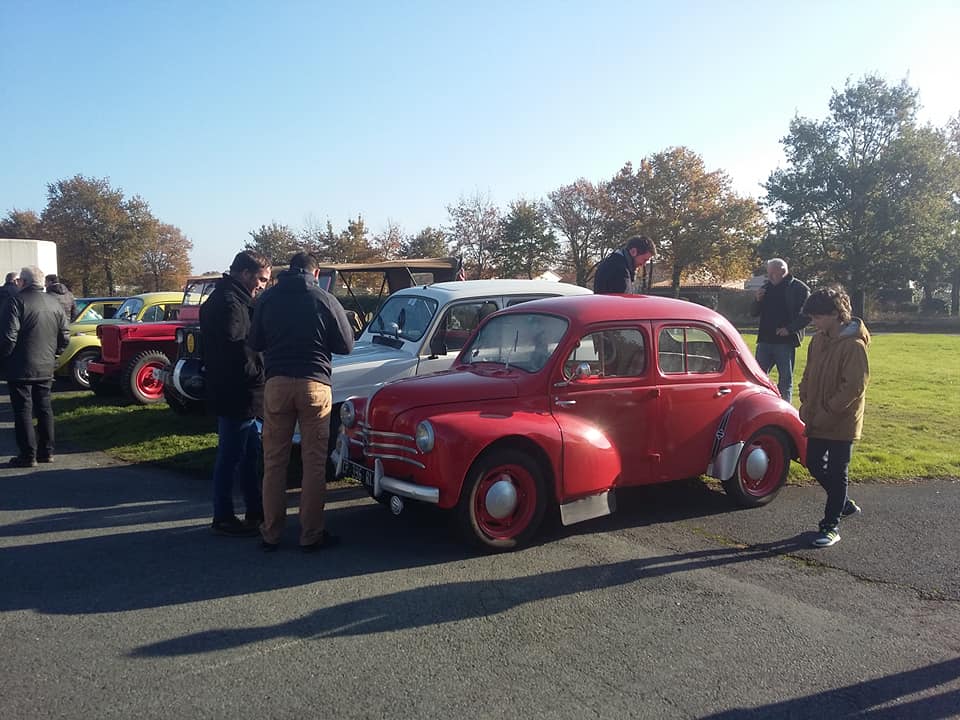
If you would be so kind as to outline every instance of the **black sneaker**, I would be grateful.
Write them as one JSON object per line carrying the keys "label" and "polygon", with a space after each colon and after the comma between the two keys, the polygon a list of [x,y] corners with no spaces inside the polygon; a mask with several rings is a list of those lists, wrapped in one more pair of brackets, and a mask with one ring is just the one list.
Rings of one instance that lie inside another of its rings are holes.
{"label": "black sneaker", "polygon": [[55,458],[51,455],[47,456],[37,456],[37,463],[53,463]]}
{"label": "black sneaker", "polygon": [[233,537],[251,537],[259,534],[259,530],[255,527],[249,527],[242,522],[234,515],[222,520],[215,520],[212,522],[211,529],[214,534]]}
{"label": "black sneaker", "polygon": [[328,549],[339,545],[341,540],[339,536],[331,534],[325,530],[324,530],[320,539],[310,544],[300,546],[301,551],[305,553],[310,553],[325,549]]}
{"label": "black sneaker", "polygon": [[852,499],[848,499],[841,513],[841,517],[846,518],[854,516],[862,513],[862,509]]}
{"label": "black sneaker", "polygon": [[261,540],[261,550],[266,553],[270,553],[275,552],[279,549],[279,543],[270,543],[265,540]]}
{"label": "black sneaker", "polygon": [[19,456],[14,456],[7,462],[10,467],[22,468],[37,467],[37,462],[34,458]]}

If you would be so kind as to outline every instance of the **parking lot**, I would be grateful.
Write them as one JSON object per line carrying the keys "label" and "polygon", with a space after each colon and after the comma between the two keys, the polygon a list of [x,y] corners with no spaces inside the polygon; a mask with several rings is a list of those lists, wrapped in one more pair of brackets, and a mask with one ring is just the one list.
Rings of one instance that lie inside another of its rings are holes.
{"label": "parking lot", "polygon": [[[156,469],[114,462],[100,454],[60,451],[55,464],[30,470],[0,468],[0,632],[3,639],[0,692],[6,717],[276,717],[679,717],[951,717],[960,709],[960,562],[956,517],[960,517],[960,483],[955,478],[907,485],[870,484],[854,488],[865,514],[844,524],[841,544],[823,551],[807,548],[824,500],[818,487],[788,487],[768,508],[734,511],[722,492],[697,480],[643,489],[621,497],[617,515],[554,532],[529,549],[506,555],[477,555],[459,544],[440,515],[413,510],[395,518],[351,484],[331,487],[328,523],[345,541],[335,550],[306,556],[295,549],[295,515],[280,553],[262,554],[255,539],[218,538],[209,533],[208,482]],[[3,399],[0,452],[14,454],[9,404]]]}

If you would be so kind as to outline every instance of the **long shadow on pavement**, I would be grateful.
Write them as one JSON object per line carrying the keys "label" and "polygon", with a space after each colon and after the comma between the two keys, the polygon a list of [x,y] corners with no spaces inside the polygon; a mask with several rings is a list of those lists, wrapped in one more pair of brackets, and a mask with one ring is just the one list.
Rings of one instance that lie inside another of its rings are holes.
{"label": "long shadow on pavement", "polygon": [[701,720],[782,720],[788,718],[851,718],[875,720],[893,720],[903,718],[923,718],[927,720],[956,717],[960,706],[960,690],[953,690],[888,707],[880,706],[916,693],[927,691],[960,679],[960,657],[947,661],[794,699],[748,709],[739,708],[707,716]]}
{"label": "long shadow on pavement", "polygon": [[595,590],[614,587],[667,575],[764,559],[790,552],[802,546],[805,535],[748,548],[720,548],[572,568],[509,579],[468,581],[426,586],[354,601],[320,609],[300,618],[282,623],[257,627],[205,631],[142,647],[133,652],[140,656],[159,656],[182,655],[216,651],[279,638],[296,638],[367,635],[456,622],[473,618],[494,616],[524,604]]}

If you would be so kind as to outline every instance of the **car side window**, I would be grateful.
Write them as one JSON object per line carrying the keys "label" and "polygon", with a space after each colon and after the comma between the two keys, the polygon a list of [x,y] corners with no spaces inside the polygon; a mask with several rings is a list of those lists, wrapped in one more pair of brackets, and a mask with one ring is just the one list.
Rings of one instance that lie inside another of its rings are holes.
{"label": "car side window", "polygon": [[721,371],[723,364],[721,351],[712,336],[701,328],[685,327],[671,327],[661,329],[658,340],[658,363],[663,374],[707,374]]}
{"label": "car side window", "polygon": [[642,332],[636,329],[626,328],[599,331],[583,337],[564,362],[564,376],[568,379],[572,378],[578,367],[585,363],[590,366],[590,377],[633,377],[645,375],[647,365],[647,350]]}
{"label": "car side window", "polygon": [[470,302],[457,304],[447,309],[442,319],[438,330],[442,335],[448,352],[459,352],[475,329],[486,316],[500,309],[495,301],[487,300],[478,300]]}
{"label": "car side window", "polygon": [[141,322],[150,322],[163,320],[164,306],[160,305],[155,305],[146,309],[141,317]]}

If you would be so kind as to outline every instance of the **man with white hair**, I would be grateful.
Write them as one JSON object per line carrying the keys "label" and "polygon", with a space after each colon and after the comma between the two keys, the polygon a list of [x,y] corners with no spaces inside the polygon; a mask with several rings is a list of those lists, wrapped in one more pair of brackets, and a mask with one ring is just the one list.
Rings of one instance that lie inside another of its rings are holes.
{"label": "man with white hair", "polygon": [[801,344],[805,328],[811,319],[802,313],[802,308],[810,293],[808,286],[789,274],[787,262],[780,258],[774,258],[767,261],[766,266],[768,279],[757,292],[752,308],[752,314],[759,317],[758,338],[756,350],[756,359],[762,370],[767,373],[776,365],[778,372],[778,388],[784,400],[791,402],[796,349]]}
{"label": "man with white hair", "polygon": [[[44,292],[44,276],[38,267],[31,266],[20,269],[21,291],[5,303],[0,314],[0,358],[5,360],[8,385],[14,417],[15,432],[19,454],[8,462],[11,467],[34,467],[38,462],[53,462],[54,420],[51,404],[51,396],[56,356],[66,348],[69,340],[68,322],[63,308],[54,296]],[[33,422],[34,414],[37,419],[36,431]]]}

